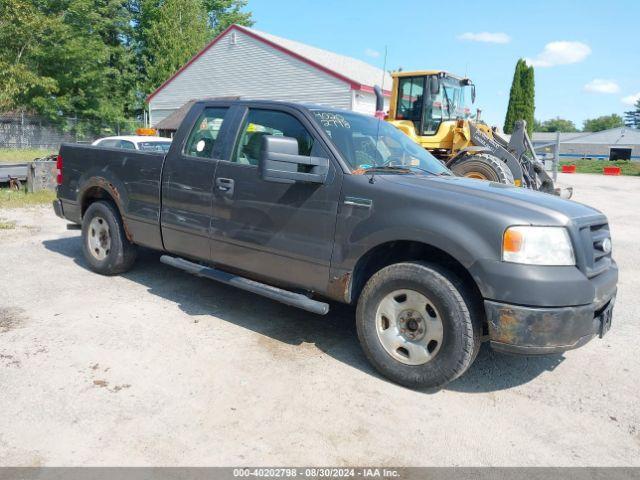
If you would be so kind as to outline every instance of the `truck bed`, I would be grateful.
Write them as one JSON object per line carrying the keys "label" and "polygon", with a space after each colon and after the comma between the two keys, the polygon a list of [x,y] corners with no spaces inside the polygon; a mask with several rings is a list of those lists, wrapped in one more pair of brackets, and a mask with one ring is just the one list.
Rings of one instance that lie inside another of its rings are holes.
{"label": "truck bed", "polygon": [[63,161],[63,182],[58,188],[58,196],[68,217],[80,223],[83,209],[83,197],[92,188],[102,188],[109,192],[118,207],[123,218],[128,236],[138,244],[154,248],[162,248],[160,229],[160,204],[161,176],[164,154],[160,153],[70,144],[63,144],[60,151]]}

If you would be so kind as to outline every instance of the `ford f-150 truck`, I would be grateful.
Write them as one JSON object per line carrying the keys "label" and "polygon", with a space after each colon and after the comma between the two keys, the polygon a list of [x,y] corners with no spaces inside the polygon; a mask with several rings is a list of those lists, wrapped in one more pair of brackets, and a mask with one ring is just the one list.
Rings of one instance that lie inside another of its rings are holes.
{"label": "ford f-150 truck", "polygon": [[472,363],[483,340],[501,352],[525,354],[556,353],[575,348],[609,331],[617,285],[618,269],[612,258],[608,219],[594,208],[546,194],[485,181],[455,177],[436,159],[394,127],[375,118],[321,106],[234,99],[196,102],[183,121],[167,154],[67,144],[60,147],[56,215],[82,225],[82,245],[89,268],[107,276],[131,269],[139,246],[163,251],[162,262],[192,273],[235,286],[318,314],[327,314],[330,300],[354,305],[359,340],[368,359],[384,376],[409,387],[439,387],[461,375]]}

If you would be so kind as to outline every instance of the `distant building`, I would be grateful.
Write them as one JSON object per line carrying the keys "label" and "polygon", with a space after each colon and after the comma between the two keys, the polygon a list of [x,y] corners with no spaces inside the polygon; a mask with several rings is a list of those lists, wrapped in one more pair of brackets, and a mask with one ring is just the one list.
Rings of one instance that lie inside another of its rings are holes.
{"label": "distant building", "polygon": [[[158,127],[167,133],[180,117],[179,109],[192,100],[209,97],[240,96],[248,98],[308,102],[373,114],[375,109],[374,85],[384,85],[386,98],[390,97],[391,79],[386,72],[365,62],[249,28],[232,25],[213,40],[147,98],[151,126]],[[160,123],[176,112],[169,122]]]}
{"label": "distant building", "polygon": [[[640,161],[640,130],[624,127],[620,127],[597,132],[560,133],[560,157],[584,158],[610,160],[631,160]],[[542,145],[556,142],[557,132],[534,132],[532,138],[532,142],[536,147]]]}

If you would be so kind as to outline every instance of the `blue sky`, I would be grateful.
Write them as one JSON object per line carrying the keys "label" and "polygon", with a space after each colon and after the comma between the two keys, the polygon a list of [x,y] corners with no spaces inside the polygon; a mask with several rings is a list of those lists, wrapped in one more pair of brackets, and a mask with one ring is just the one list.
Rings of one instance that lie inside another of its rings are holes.
{"label": "blue sky", "polygon": [[543,120],[558,116],[572,120],[581,129],[583,119],[606,114],[621,114],[631,106],[624,103],[640,95],[640,0],[578,1],[559,0],[517,1],[453,1],[449,2],[425,0],[382,1],[374,0],[250,0],[248,7],[253,13],[257,29],[357,58],[382,67],[385,45],[388,52],[387,69],[442,69],[473,78],[478,90],[476,105],[483,109],[483,117],[488,123],[502,125],[515,63],[519,57],[530,58],[535,66],[536,96],[536,118]]}

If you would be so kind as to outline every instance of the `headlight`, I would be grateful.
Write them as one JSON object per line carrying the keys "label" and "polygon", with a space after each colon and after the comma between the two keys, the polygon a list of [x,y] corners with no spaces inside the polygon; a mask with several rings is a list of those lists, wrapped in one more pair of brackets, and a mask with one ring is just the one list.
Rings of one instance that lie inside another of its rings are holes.
{"label": "headlight", "polygon": [[503,239],[503,261],[526,264],[554,266],[569,265],[575,265],[575,258],[570,238],[566,229],[561,227],[514,226],[506,229]]}

